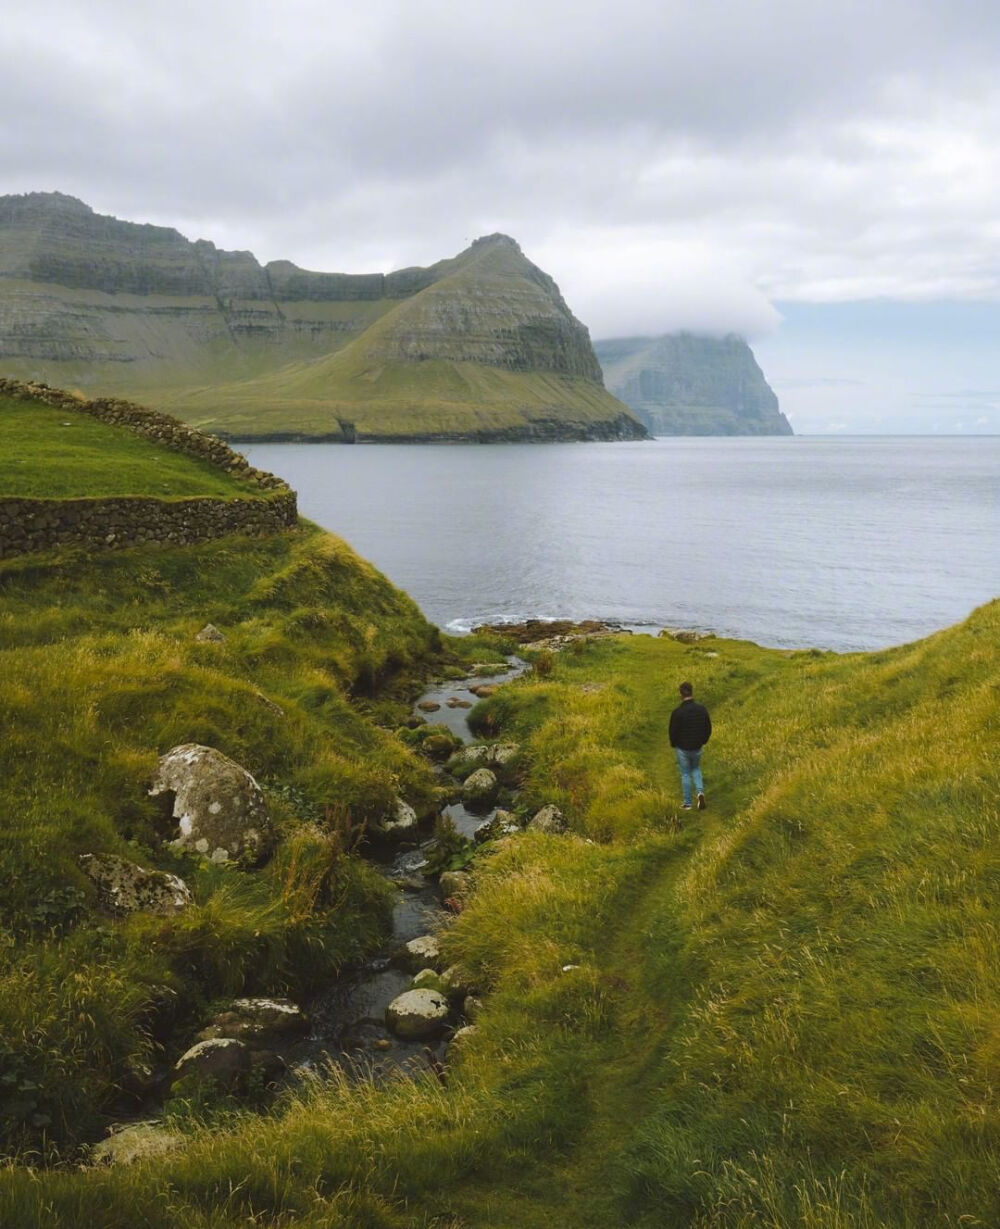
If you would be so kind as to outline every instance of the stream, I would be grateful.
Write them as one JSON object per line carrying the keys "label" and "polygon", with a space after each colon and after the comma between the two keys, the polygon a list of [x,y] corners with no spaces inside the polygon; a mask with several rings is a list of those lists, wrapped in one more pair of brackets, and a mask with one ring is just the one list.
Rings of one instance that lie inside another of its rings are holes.
{"label": "stream", "polygon": [[[402,944],[434,930],[444,912],[436,879],[422,875],[433,840],[420,835],[372,855],[372,860],[397,887],[398,897],[393,909],[391,934],[381,951],[363,967],[338,979],[304,1006],[311,1023],[311,1033],[284,1056],[292,1070],[315,1070],[332,1059],[351,1073],[367,1075],[378,1081],[402,1069],[423,1068],[443,1057],[450,1030],[432,1040],[405,1041],[394,1035],[386,1025],[386,1008],[399,995],[412,987],[413,971],[396,966],[392,961]],[[527,668],[527,663],[512,655],[506,668],[492,674],[476,673],[466,678],[435,685],[415,700],[413,714],[444,727],[464,744],[473,742],[467,716],[476,699],[471,687],[500,685],[518,676]],[[460,834],[468,839],[495,815],[496,808],[474,812],[458,801],[442,809]],[[434,703],[441,707],[428,711]]]}

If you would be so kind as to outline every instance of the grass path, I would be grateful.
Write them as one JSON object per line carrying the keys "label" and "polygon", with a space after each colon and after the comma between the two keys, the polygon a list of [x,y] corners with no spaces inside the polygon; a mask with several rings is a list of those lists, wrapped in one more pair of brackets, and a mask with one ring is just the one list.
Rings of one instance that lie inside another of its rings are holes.
{"label": "grass path", "polygon": [[670,1001],[641,976],[651,937],[664,929],[664,920],[675,915],[674,892],[683,864],[682,855],[718,830],[718,818],[692,829],[680,844],[664,842],[651,848],[648,870],[620,915],[620,923],[598,956],[602,982],[611,989],[611,1021],[602,1047],[592,1055],[587,1103],[580,1135],[562,1155],[548,1156],[519,1174],[515,1184],[470,1184],[451,1203],[462,1224],[484,1229],[544,1229],[572,1225],[576,1229],[605,1229],[618,1223],[621,1212],[620,1168],[622,1152],[635,1124],[647,1117],[657,1093],[656,1077],[675,1020]]}
{"label": "grass path", "polygon": [[[995,991],[995,811],[996,763],[981,753],[997,733],[996,603],[951,632],[891,651],[870,655],[785,654],[727,641],[702,654],[642,640],[562,659],[552,680],[519,700],[532,715],[535,772],[563,786],[584,833],[600,837],[613,813],[620,827],[602,847],[613,860],[631,845],[649,861],[603,912],[587,954],[607,995],[608,1028],[579,1050],[587,1075],[562,1145],[448,1195],[456,1229],[701,1225],[924,1226],[959,1216],[974,1225],[997,1203],[988,1180],[997,1132],[990,1071],[997,1033],[982,1005]],[[717,721],[705,768],[709,811],[690,814],[679,838],[650,834],[649,798],[677,799],[679,789],[664,730],[674,697],[660,681],[665,661],[678,678],[690,672]],[[959,754],[934,738],[943,720],[961,734]],[[641,814],[647,823],[630,831],[619,824]]]}
{"label": "grass path", "polygon": [[[591,1055],[586,1107],[580,1107],[581,1133],[562,1154],[549,1155],[522,1170],[511,1183],[472,1183],[450,1200],[459,1224],[484,1229],[546,1229],[571,1225],[576,1229],[605,1229],[620,1222],[623,1193],[621,1189],[622,1156],[635,1126],[650,1114],[658,1093],[658,1072],[675,1022],[669,990],[650,968],[649,945],[665,932],[681,947],[674,891],[694,849],[722,834],[728,800],[720,790],[705,813],[670,811],[664,818],[684,824],[679,833],[645,841],[647,861],[640,879],[629,881],[628,894],[619,904],[615,928],[594,955],[601,983],[609,990],[610,1021],[601,1046]],[[631,697],[637,702],[629,740],[632,755],[653,788],[680,801],[679,777],[666,732],[670,713],[676,701],[668,691],[646,688]],[[648,669],[649,650],[657,647],[633,642],[639,653],[629,661],[636,685]]]}
{"label": "grass path", "polygon": [[[646,839],[649,860],[641,879],[630,881],[628,898],[621,901],[616,925],[594,956],[603,983],[610,991],[611,1021],[601,1049],[592,1055],[586,1105],[579,1107],[580,1135],[560,1154],[549,1154],[519,1172],[516,1181],[472,1183],[449,1201],[458,1218],[454,1224],[482,1229],[545,1229],[572,1225],[574,1229],[604,1229],[621,1223],[623,1155],[636,1125],[649,1117],[660,1094],[662,1060],[677,1018],[671,1002],[684,980],[679,964],[673,964],[673,977],[665,984],[662,961],[651,960],[650,944],[666,933],[679,952],[684,945],[675,895],[679,879],[687,872],[692,853],[724,835],[728,816],[746,799],[746,790],[735,786],[718,739],[705,756],[706,793],[710,800],[706,812],[681,812],[679,775],[667,734],[670,712],[680,700],[667,684],[650,686],[651,677],[662,672],[664,641],[638,637],[628,642],[628,653],[613,654],[615,684],[626,692],[630,717],[619,731],[620,743],[650,789],[677,802],[665,809],[666,828],[676,822],[681,828],[677,838]],[[594,685],[583,661],[574,668],[572,659],[563,659],[575,682]],[[756,646],[731,646],[739,660],[760,652]],[[677,671],[698,676],[697,665],[678,662]]]}

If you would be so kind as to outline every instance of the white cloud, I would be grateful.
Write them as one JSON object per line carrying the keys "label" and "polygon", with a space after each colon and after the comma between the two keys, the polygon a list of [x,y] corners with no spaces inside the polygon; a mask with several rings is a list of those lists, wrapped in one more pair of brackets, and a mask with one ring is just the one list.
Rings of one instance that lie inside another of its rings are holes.
{"label": "white cloud", "polygon": [[[768,300],[835,303],[878,297],[909,301],[1000,299],[1000,86],[1000,7],[975,0],[840,0],[701,0],[513,0],[502,6],[482,0],[377,0],[363,6],[341,0],[179,0],[167,10],[156,0],[10,0],[0,27],[0,192],[59,188],[117,216],[174,225],[190,236],[315,268],[359,270],[432,262],[490,230],[507,230],[560,284],[569,303],[597,336],[681,328],[764,336],[777,320]],[[801,375],[836,376],[827,364]]]}
{"label": "white cloud", "polygon": [[527,253],[533,260],[557,274],[564,297],[596,338],[649,335],[680,330],[717,335],[733,332],[754,338],[774,330],[781,316],[763,294],[752,285],[741,268],[697,241],[680,242],[652,234],[623,241],[621,236],[594,231],[572,232],[552,237]]}

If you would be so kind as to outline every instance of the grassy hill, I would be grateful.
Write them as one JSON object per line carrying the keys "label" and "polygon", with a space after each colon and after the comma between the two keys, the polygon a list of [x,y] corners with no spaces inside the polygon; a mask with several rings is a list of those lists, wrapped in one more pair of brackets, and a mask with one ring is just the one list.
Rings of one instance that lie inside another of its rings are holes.
{"label": "grassy hill", "polygon": [[81,202],[55,192],[0,197],[0,374],[132,398],[233,438],[462,439],[643,438],[645,430],[627,407],[607,393],[586,329],[573,316],[552,279],[526,259],[514,241],[503,235],[486,236],[452,259],[388,274],[356,275],[315,273],[281,260],[262,267],[249,252],[224,252],[168,228],[138,225],[95,214]]}
{"label": "grassy hill", "polygon": [[551,281],[527,263],[513,242],[497,236],[437,269],[436,281],[418,294],[397,303],[355,339],[329,357],[285,367],[252,381],[203,388],[168,401],[171,410],[205,429],[241,438],[279,435],[343,437],[345,432],[367,440],[431,438],[627,438],[641,435],[625,408],[605,391],[584,330],[572,318]]}
{"label": "grassy hill", "polygon": [[[860,1229],[1000,1224],[998,1072],[1000,1057],[997,699],[1000,603],[992,603],[961,625],[909,646],[872,654],[778,652],[735,641],[625,638],[572,648],[475,710],[480,730],[514,734],[530,746],[524,805],[557,802],[572,821],[566,837],[527,833],[485,849],[474,863],[475,893],[445,935],[446,955],[469,966],[486,999],[476,1032],[451,1059],[447,1086],[430,1076],[379,1088],[333,1078],[305,1086],[273,1111],[193,1130],[185,1150],[123,1171],[8,1173],[0,1177],[0,1214],[5,1224],[134,1226],[336,1225],[402,1227],[665,1226]],[[664,735],[678,679],[689,676],[714,715],[715,734],[704,759],[710,808],[678,822],[676,771]]]}
{"label": "grassy hill", "polygon": [[[437,812],[437,788],[426,762],[384,729],[407,716],[410,690],[442,657],[440,638],[409,599],[335,537],[303,522],[298,528],[260,538],[231,536],[197,546],[37,553],[0,561],[0,1123],[0,1150],[64,1148],[98,1133],[112,1107],[120,1114],[131,1073],[176,1053],[220,994],[300,993],[381,943],[390,902],[384,880],[350,852],[366,824],[392,814],[401,795],[422,814]],[[247,494],[247,485],[201,462],[68,410],[21,399],[0,407],[0,493],[57,496],[127,494]],[[264,786],[278,830],[277,851],[255,871],[199,864],[164,845],[176,824],[147,792],[160,754],[187,741],[212,745],[247,768]],[[140,914],[116,921],[101,911],[77,859],[89,853],[120,855],[141,866],[181,874],[194,892],[195,905],[171,919]],[[195,634],[209,621],[225,634],[223,642],[201,643]]]}
{"label": "grassy hill", "polygon": [[163,498],[195,496],[242,497],[254,492],[253,485],[210,464],[164,448],[151,441],[88,416],[33,401],[0,395],[0,497],[58,498],[131,495]]}

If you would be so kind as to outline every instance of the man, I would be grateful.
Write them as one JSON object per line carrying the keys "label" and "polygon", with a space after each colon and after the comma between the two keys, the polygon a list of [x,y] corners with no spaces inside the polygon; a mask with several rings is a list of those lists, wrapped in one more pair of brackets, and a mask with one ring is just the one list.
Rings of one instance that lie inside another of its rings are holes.
{"label": "man", "polygon": [[670,745],[674,747],[681,776],[683,796],[683,810],[692,809],[692,780],[696,791],[697,808],[702,811],[706,805],[700,761],[703,748],[711,736],[711,721],[707,709],[693,699],[693,685],[689,682],[682,682],[679,687],[681,702],[672,712],[669,724]]}

